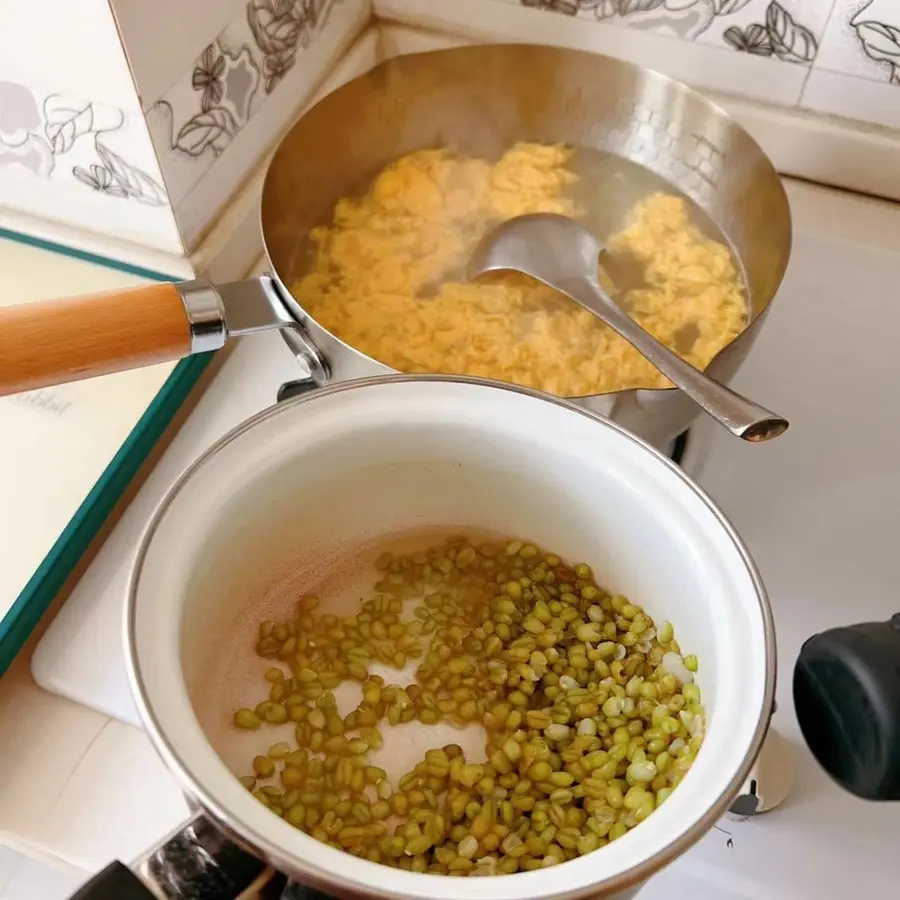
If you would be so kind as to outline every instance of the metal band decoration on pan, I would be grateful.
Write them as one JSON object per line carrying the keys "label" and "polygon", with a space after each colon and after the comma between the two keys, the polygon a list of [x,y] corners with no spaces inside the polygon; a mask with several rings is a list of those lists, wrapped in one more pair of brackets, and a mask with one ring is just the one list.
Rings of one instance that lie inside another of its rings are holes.
{"label": "metal band decoration on pan", "polygon": [[206,280],[194,280],[177,285],[183,301],[186,315],[190,326],[190,354],[214,351],[224,346],[228,335],[223,301],[215,287]]}

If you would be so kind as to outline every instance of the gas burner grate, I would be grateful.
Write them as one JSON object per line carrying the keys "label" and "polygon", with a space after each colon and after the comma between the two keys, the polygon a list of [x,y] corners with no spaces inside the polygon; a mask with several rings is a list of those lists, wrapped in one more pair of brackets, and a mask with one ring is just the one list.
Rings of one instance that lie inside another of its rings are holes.
{"label": "gas burner grate", "polygon": [[687,451],[691,435],[689,428],[676,437],[672,443],[667,454],[672,461],[678,465],[681,465]]}
{"label": "gas burner grate", "polygon": [[316,389],[318,386],[312,378],[305,378],[283,383],[278,390],[276,399],[276,403],[280,403],[309,392]]}

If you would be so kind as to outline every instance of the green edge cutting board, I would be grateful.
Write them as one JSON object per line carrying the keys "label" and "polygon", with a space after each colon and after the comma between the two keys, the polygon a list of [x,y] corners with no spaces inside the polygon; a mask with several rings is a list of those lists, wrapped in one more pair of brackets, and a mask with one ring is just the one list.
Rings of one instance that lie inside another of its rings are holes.
{"label": "green edge cutting board", "polygon": [[[107,520],[211,362],[212,353],[171,363],[0,399],[0,675],[8,667],[100,533]],[[0,305],[169,280],[169,276],[0,229]]]}

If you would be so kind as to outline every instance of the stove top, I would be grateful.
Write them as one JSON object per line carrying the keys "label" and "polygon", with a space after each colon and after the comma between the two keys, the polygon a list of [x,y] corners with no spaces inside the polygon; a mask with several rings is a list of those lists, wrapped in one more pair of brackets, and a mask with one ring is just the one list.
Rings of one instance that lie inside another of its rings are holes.
{"label": "stove top", "polygon": [[[896,844],[900,828],[900,804],[867,804],[839,790],[816,765],[802,741],[790,697],[791,670],[802,642],[814,632],[839,624],[886,619],[900,609],[896,589],[900,527],[900,415],[892,363],[900,327],[900,247],[884,246],[891,234],[900,236],[900,211],[878,207],[882,222],[887,214],[894,226],[875,232],[866,224],[866,201],[823,190],[824,204],[797,216],[793,258],[783,287],[734,387],[789,418],[792,426],[785,436],[765,445],[744,445],[704,417],[671,450],[725,511],[746,541],[766,582],[776,620],[779,665],[778,710],[773,720],[797,769],[789,795],[772,811],[739,821],[725,820],[697,846],[650,882],[640,900],[843,900],[852,894],[868,897],[894,896],[900,873]],[[159,498],[188,462],[228,429],[274,401],[279,386],[299,377],[296,363],[277,334],[243,338],[41,642],[32,663],[40,685],[129,722],[138,721],[128,690],[121,641],[122,606],[126,581],[140,533]],[[852,237],[870,230],[867,244]]]}

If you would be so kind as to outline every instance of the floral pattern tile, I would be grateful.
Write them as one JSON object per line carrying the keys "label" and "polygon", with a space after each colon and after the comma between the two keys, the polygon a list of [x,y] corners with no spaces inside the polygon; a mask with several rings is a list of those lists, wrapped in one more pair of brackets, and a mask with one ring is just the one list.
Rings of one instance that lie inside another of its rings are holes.
{"label": "floral pattern tile", "polygon": [[326,26],[335,4],[354,0],[248,0],[242,14],[228,25],[201,53],[194,65],[148,112],[148,120],[174,206],[195,181],[211,167],[263,105],[296,63],[299,55],[308,48]]}
{"label": "floral pattern tile", "polygon": [[896,0],[838,0],[823,41],[817,65],[821,69],[858,77],[873,81],[900,86],[900,2]]}
{"label": "floral pattern tile", "polygon": [[139,112],[129,112],[58,93],[47,93],[8,81],[0,81],[0,169],[10,170],[58,183],[66,183],[120,200],[151,207],[168,206],[167,197],[143,120]]}
{"label": "floral pattern tile", "polygon": [[817,28],[810,27],[813,23],[813,18],[803,18],[803,11],[791,10],[790,0],[768,0],[763,4],[748,5],[745,14],[736,18],[744,21],[726,26],[720,36],[722,41],[733,49],[739,51],[801,65],[813,64],[817,54],[821,35],[825,20],[816,21]]}
{"label": "floral pattern tile", "polygon": [[834,0],[506,0],[528,7],[595,21],[621,25],[650,31],[682,40],[698,42],[800,65],[813,63]]}
{"label": "floral pattern tile", "polygon": [[801,105],[810,111],[860,120],[896,131],[900,129],[900,2],[896,0],[838,0],[824,36],[819,56],[801,95]]}

